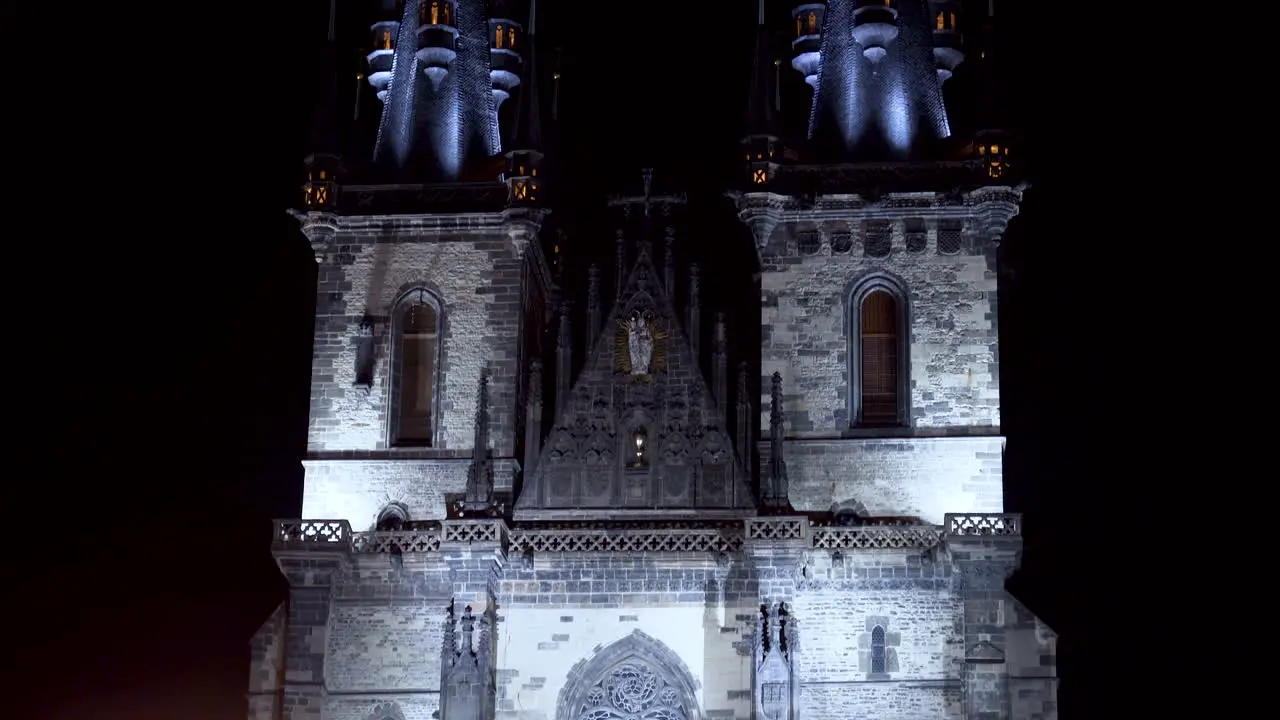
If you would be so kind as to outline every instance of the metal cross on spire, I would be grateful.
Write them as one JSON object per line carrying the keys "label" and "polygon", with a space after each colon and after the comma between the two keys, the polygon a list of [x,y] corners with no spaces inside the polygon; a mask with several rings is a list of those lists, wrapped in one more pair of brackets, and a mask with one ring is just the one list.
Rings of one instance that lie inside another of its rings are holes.
{"label": "metal cross on spire", "polygon": [[654,206],[660,207],[665,212],[670,205],[684,205],[687,200],[685,193],[654,195],[652,191],[652,184],[653,168],[644,168],[642,172],[643,194],[638,196],[615,196],[609,200],[609,206],[623,208],[625,214],[630,215],[633,206],[639,205],[643,207],[643,213],[645,217],[651,217]]}

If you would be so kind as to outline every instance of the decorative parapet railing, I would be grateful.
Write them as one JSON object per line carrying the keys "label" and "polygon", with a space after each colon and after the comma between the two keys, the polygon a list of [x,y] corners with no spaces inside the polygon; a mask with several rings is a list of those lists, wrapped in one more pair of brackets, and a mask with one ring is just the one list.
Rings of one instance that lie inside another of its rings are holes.
{"label": "decorative parapet railing", "polygon": [[744,538],[741,528],[639,528],[573,527],[553,528],[516,528],[511,532],[511,553],[531,552],[733,552],[742,549]]}
{"label": "decorative parapet railing", "polygon": [[957,514],[949,513],[944,516],[945,533],[948,537],[965,536],[1021,536],[1021,513],[977,513]]}
{"label": "decorative parapet railing", "polygon": [[385,532],[353,532],[346,520],[275,520],[274,541],[277,547],[310,550],[346,550],[358,553],[423,553],[439,551],[443,544],[495,543],[506,547],[508,553],[541,552],[737,552],[749,544],[791,543],[822,550],[928,549],[954,537],[1002,536],[1009,537],[1021,535],[1021,515],[1013,513],[990,513],[982,514],[946,514],[943,526],[920,524],[819,525],[802,516],[751,517],[743,523],[696,524],[680,522],[651,528],[635,522],[615,525],[600,523],[508,527],[502,520],[447,520],[422,528]]}

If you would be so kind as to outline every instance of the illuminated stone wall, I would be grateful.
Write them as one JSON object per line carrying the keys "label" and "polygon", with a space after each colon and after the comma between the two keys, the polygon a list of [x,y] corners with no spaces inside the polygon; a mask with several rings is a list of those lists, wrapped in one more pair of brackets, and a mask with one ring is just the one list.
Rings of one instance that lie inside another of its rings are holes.
{"label": "illuminated stone wall", "polygon": [[[874,515],[913,515],[937,523],[945,512],[994,512],[1002,510],[1001,456],[995,248],[975,234],[962,209],[948,221],[966,224],[960,233],[951,232],[939,247],[940,216],[903,218],[901,210],[873,218],[888,223],[887,255],[870,248],[867,220],[855,211],[826,211],[832,218],[783,222],[772,233],[763,251],[761,288],[762,356],[761,438],[768,438],[771,375],[781,373],[787,441],[785,450],[792,503],[799,509],[826,511],[832,504],[857,500]],[[852,293],[861,281],[876,275],[892,278],[906,292],[909,311],[908,427],[885,429],[858,429],[850,419],[857,414],[851,396]]]}
{"label": "illuminated stone wall", "polygon": [[[494,582],[497,623],[494,651],[496,717],[502,720],[557,720],[559,706],[580,683],[592,684],[603,670],[621,660],[639,658],[671,682],[686,680],[703,719],[754,718],[755,636],[760,627],[760,601],[782,588],[799,629],[793,663],[801,720],[912,720],[974,717],[978,710],[965,706],[965,688],[975,667],[1002,679],[1003,716],[1012,720],[1046,720],[1056,717],[1056,636],[996,583],[992,602],[966,578],[983,575],[937,554],[886,550],[845,552],[841,557],[817,550],[805,553],[775,581],[740,552],[719,558],[709,553],[539,553],[529,565],[520,555],[508,558]],[[398,563],[387,554],[360,555],[335,581],[327,614],[327,632],[305,636],[322,639],[323,653],[323,668],[325,720],[370,720],[377,711],[408,720],[425,720],[439,709],[446,608],[475,570],[450,569],[447,553],[408,554]],[[268,718],[286,647],[280,642],[286,621],[281,610],[255,636],[249,719]],[[972,665],[974,638],[991,638],[1002,648],[998,661]],[[871,645],[875,627],[885,630],[885,663],[882,673],[872,666]],[[486,601],[478,595],[470,601],[479,611]],[[286,718],[310,717],[286,708]]]}
{"label": "illuminated stone wall", "polygon": [[[826,512],[835,504],[847,507],[859,502],[871,516],[911,516],[937,525],[947,512],[1001,512],[1003,508],[1002,458],[1004,439],[998,436],[946,437],[863,438],[791,440],[784,444],[790,499],[796,510]],[[758,444],[763,467],[768,467],[770,447],[766,441]]]}
{"label": "illuminated stone wall", "polygon": [[[453,215],[416,222],[352,218],[339,232],[334,256],[319,266],[307,462],[303,508],[305,516],[347,519],[358,529],[368,529],[387,502],[400,502],[409,507],[413,519],[438,518],[444,512],[443,493],[463,491],[475,431],[477,390],[482,369],[489,369],[491,448],[495,462],[495,482],[499,489],[510,488],[515,471],[514,450],[522,276],[525,229],[503,226],[499,215]],[[431,449],[388,449],[391,306],[407,289],[425,287],[443,306],[438,392],[439,443]],[[374,318],[372,387],[356,387],[361,321],[367,312]]]}

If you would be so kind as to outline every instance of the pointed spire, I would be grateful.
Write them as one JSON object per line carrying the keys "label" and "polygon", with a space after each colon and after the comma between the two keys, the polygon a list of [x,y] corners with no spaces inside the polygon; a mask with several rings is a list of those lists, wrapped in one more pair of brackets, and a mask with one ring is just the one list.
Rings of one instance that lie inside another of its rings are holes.
{"label": "pointed spire", "polygon": [[784,438],[784,424],[782,380],[780,372],[774,372],[771,377],[770,406],[770,460],[769,483],[765,496],[765,504],[777,512],[788,505],[786,466],[783,456]]}
{"label": "pointed spire", "polygon": [[783,148],[780,139],[781,132],[777,104],[780,99],[777,92],[778,63],[771,57],[768,27],[765,23],[764,0],[757,0],[757,21],[752,80],[748,102],[745,132],[742,141],[746,155],[745,180],[751,186],[764,186],[774,180],[783,157]]}
{"label": "pointed spire", "polygon": [[765,23],[764,0],[758,0],[757,22],[752,81],[748,103],[748,109],[745,136],[765,136],[774,137],[778,136],[775,90],[771,78],[776,72],[771,55],[768,28]]}
{"label": "pointed spire", "polygon": [[979,129],[974,138],[976,154],[984,163],[987,176],[993,180],[1003,179],[1009,168],[1011,135],[1007,126],[1007,118],[1000,85],[1000,39],[994,17],[994,0],[988,0],[987,15],[984,19],[980,60],[983,76],[983,83],[980,107]]}
{"label": "pointed spire", "polygon": [[334,30],[336,14],[336,0],[330,0],[330,16],[326,42],[321,64],[323,73],[321,95],[315,109],[304,163],[306,168],[306,181],[303,186],[303,202],[306,210],[316,212],[333,212],[337,206],[337,176],[341,172],[340,143],[337,120],[338,116],[338,72],[337,47]]}
{"label": "pointed spire", "polygon": [[541,120],[536,65],[535,61],[538,51],[535,39],[537,8],[537,0],[531,0],[527,34],[525,45],[526,49],[520,100],[516,112],[513,140],[510,147],[514,150],[536,150],[541,148]]}
{"label": "pointed spire", "polygon": [[463,509],[470,514],[485,514],[493,508],[493,468],[490,456],[489,439],[490,434],[489,393],[490,373],[486,367],[481,373],[478,387],[473,456]]}

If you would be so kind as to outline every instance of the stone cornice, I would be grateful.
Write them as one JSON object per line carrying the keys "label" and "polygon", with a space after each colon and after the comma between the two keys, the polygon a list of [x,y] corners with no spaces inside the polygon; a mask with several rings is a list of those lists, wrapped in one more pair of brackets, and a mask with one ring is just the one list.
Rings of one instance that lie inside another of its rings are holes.
{"label": "stone cornice", "polygon": [[957,187],[947,191],[901,192],[865,196],[857,193],[838,193],[814,195],[787,195],[774,192],[751,193],[731,192],[726,194],[735,202],[739,219],[752,230],[758,248],[764,246],[779,222],[820,222],[832,220],[853,221],[901,219],[904,215],[928,219],[972,217],[977,220],[980,232],[998,242],[1009,222],[1017,213],[1026,184],[1014,185],[984,185],[961,192]]}

